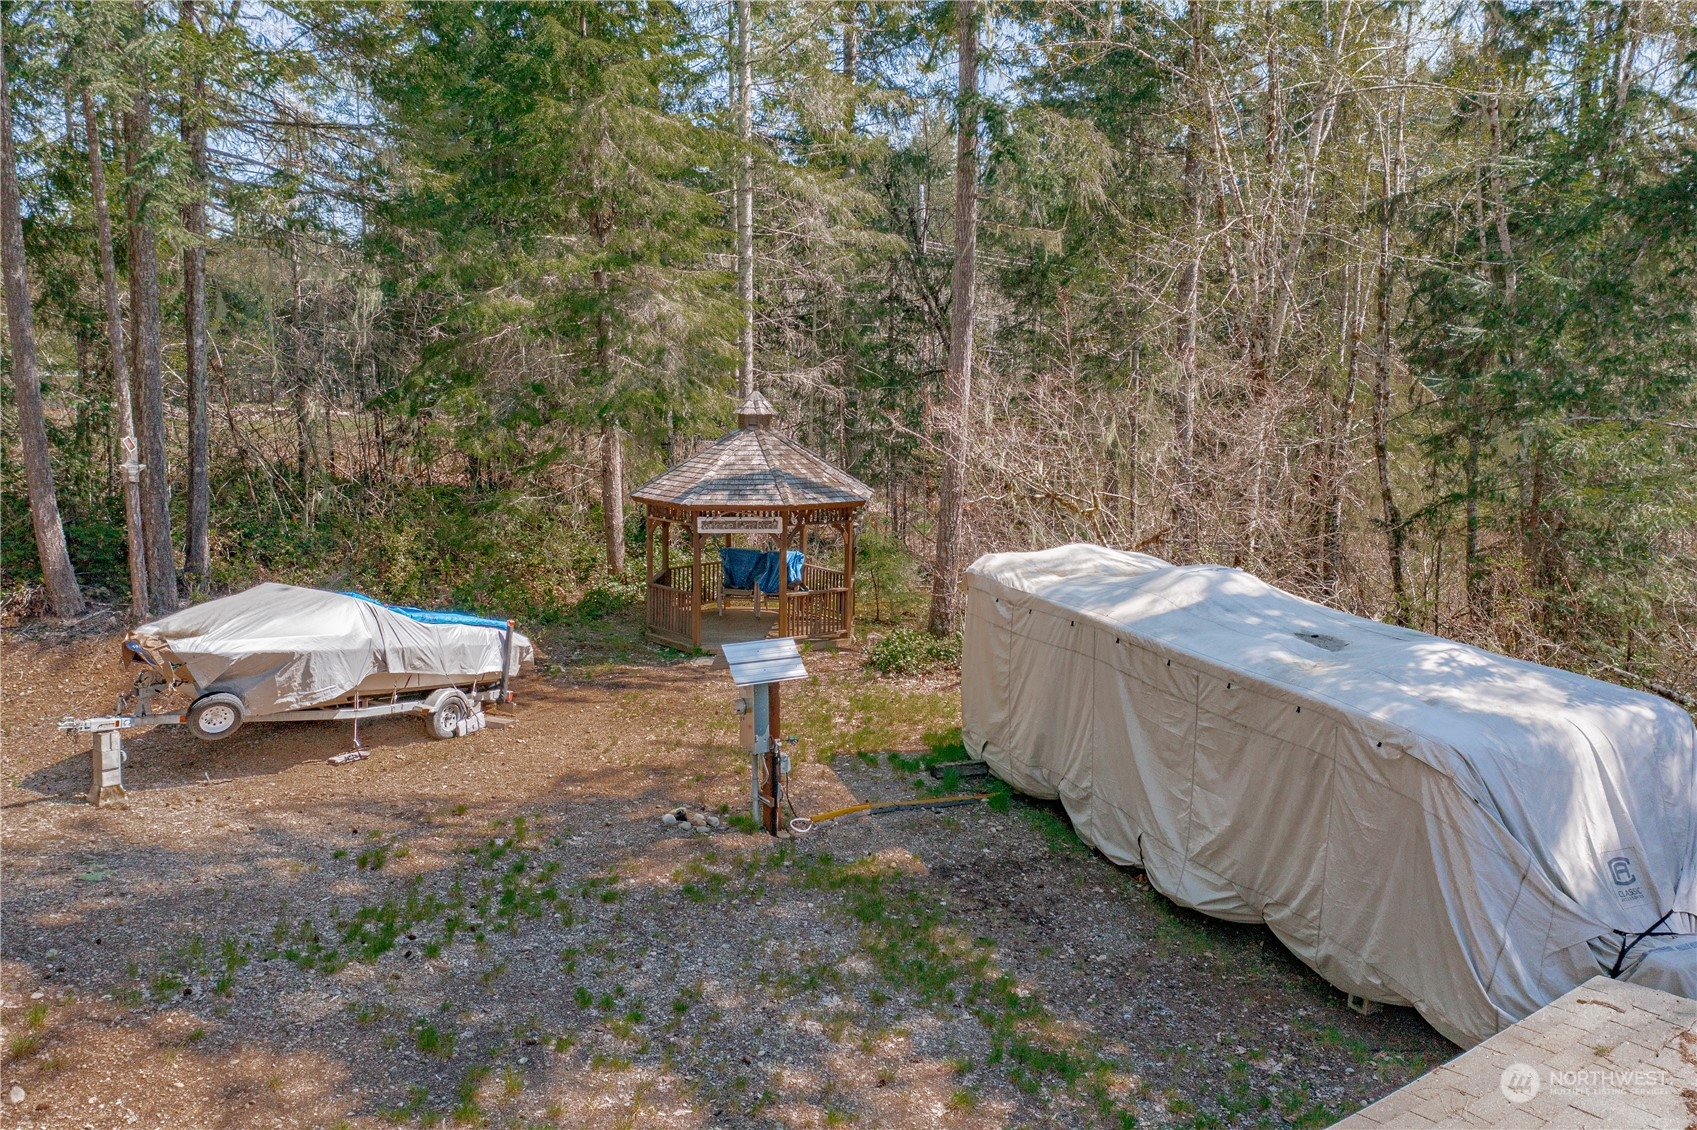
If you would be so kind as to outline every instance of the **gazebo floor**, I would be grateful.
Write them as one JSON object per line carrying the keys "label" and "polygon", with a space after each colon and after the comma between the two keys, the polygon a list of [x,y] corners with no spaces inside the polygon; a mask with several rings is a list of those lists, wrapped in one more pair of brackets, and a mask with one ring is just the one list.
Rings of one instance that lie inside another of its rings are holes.
{"label": "gazebo floor", "polygon": [[722,618],[715,604],[703,610],[701,618],[701,648],[706,651],[716,651],[724,644],[775,637],[778,629],[778,618],[775,610],[765,611],[757,617],[750,609],[727,607]]}

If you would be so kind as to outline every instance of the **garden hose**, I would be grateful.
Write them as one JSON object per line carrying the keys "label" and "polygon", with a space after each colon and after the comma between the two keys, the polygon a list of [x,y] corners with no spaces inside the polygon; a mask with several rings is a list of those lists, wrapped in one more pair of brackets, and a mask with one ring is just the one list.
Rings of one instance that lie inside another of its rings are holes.
{"label": "garden hose", "polygon": [[793,834],[804,834],[816,825],[845,816],[863,812],[875,815],[914,809],[940,809],[978,803],[988,799],[990,794],[980,793],[936,798],[926,798],[904,801],[870,802],[840,808],[816,815],[810,818],[798,818],[790,822],[790,828]]}

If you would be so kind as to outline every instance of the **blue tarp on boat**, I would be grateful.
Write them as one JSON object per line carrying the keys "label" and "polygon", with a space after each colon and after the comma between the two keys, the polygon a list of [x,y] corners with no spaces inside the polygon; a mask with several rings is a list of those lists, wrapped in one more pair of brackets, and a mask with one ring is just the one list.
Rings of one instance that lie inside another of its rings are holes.
{"label": "blue tarp on boat", "polygon": [[509,626],[507,621],[484,617],[457,611],[432,611],[409,606],[389,605],[361,593],[345,590],[341,595],[347,596],[381,606],[418,622],[429,624],[446,624],[487,627],[505,631]]}

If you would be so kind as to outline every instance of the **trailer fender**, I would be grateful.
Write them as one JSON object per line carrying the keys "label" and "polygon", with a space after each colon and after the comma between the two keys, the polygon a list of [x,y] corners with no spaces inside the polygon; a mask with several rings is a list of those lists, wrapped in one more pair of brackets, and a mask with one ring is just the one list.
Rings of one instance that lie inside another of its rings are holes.
{"label": "trailer fender", "polygon": [[429,711],[425,724],[432,737],[442,740],[463,736],[482,727],[482,716],[465,693],[455,688],[443,688],[430,695],[425,701]]}

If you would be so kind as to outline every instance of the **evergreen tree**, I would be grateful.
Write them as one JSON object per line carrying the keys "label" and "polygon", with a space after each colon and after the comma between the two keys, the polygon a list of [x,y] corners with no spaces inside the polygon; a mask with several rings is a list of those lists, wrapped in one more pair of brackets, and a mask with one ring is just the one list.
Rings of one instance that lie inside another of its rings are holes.
{"label": "evergreen tree", "polygon": [[585,5],[420,5],[402,21],[377,73],[376,92],[393,107],[397,152],[407,183],[383,213],[397,241],[430,233],[423,249],[429,268],[418,284],[440,300],[440,339],[410,382],[408,394],[417,411],[453,398],[468,426],[453,435],[479,478],[519,454],[492,450],[491,437],[563,416],[598,429],[601,436],[602,506],[609,570],[623,571],[623,434],[628,428],[651,435],[666,420],[690,413],[700,392],[718,385],[729,372],[727,343],[732,319],[722,272],[704,265],[707,253],[723,244],[722,209],[712,198],[702,158],[720,147],[714,136],[668,110],[677,88],[693,81],[686,65],[687,28],[679,9],[665,2]]}

